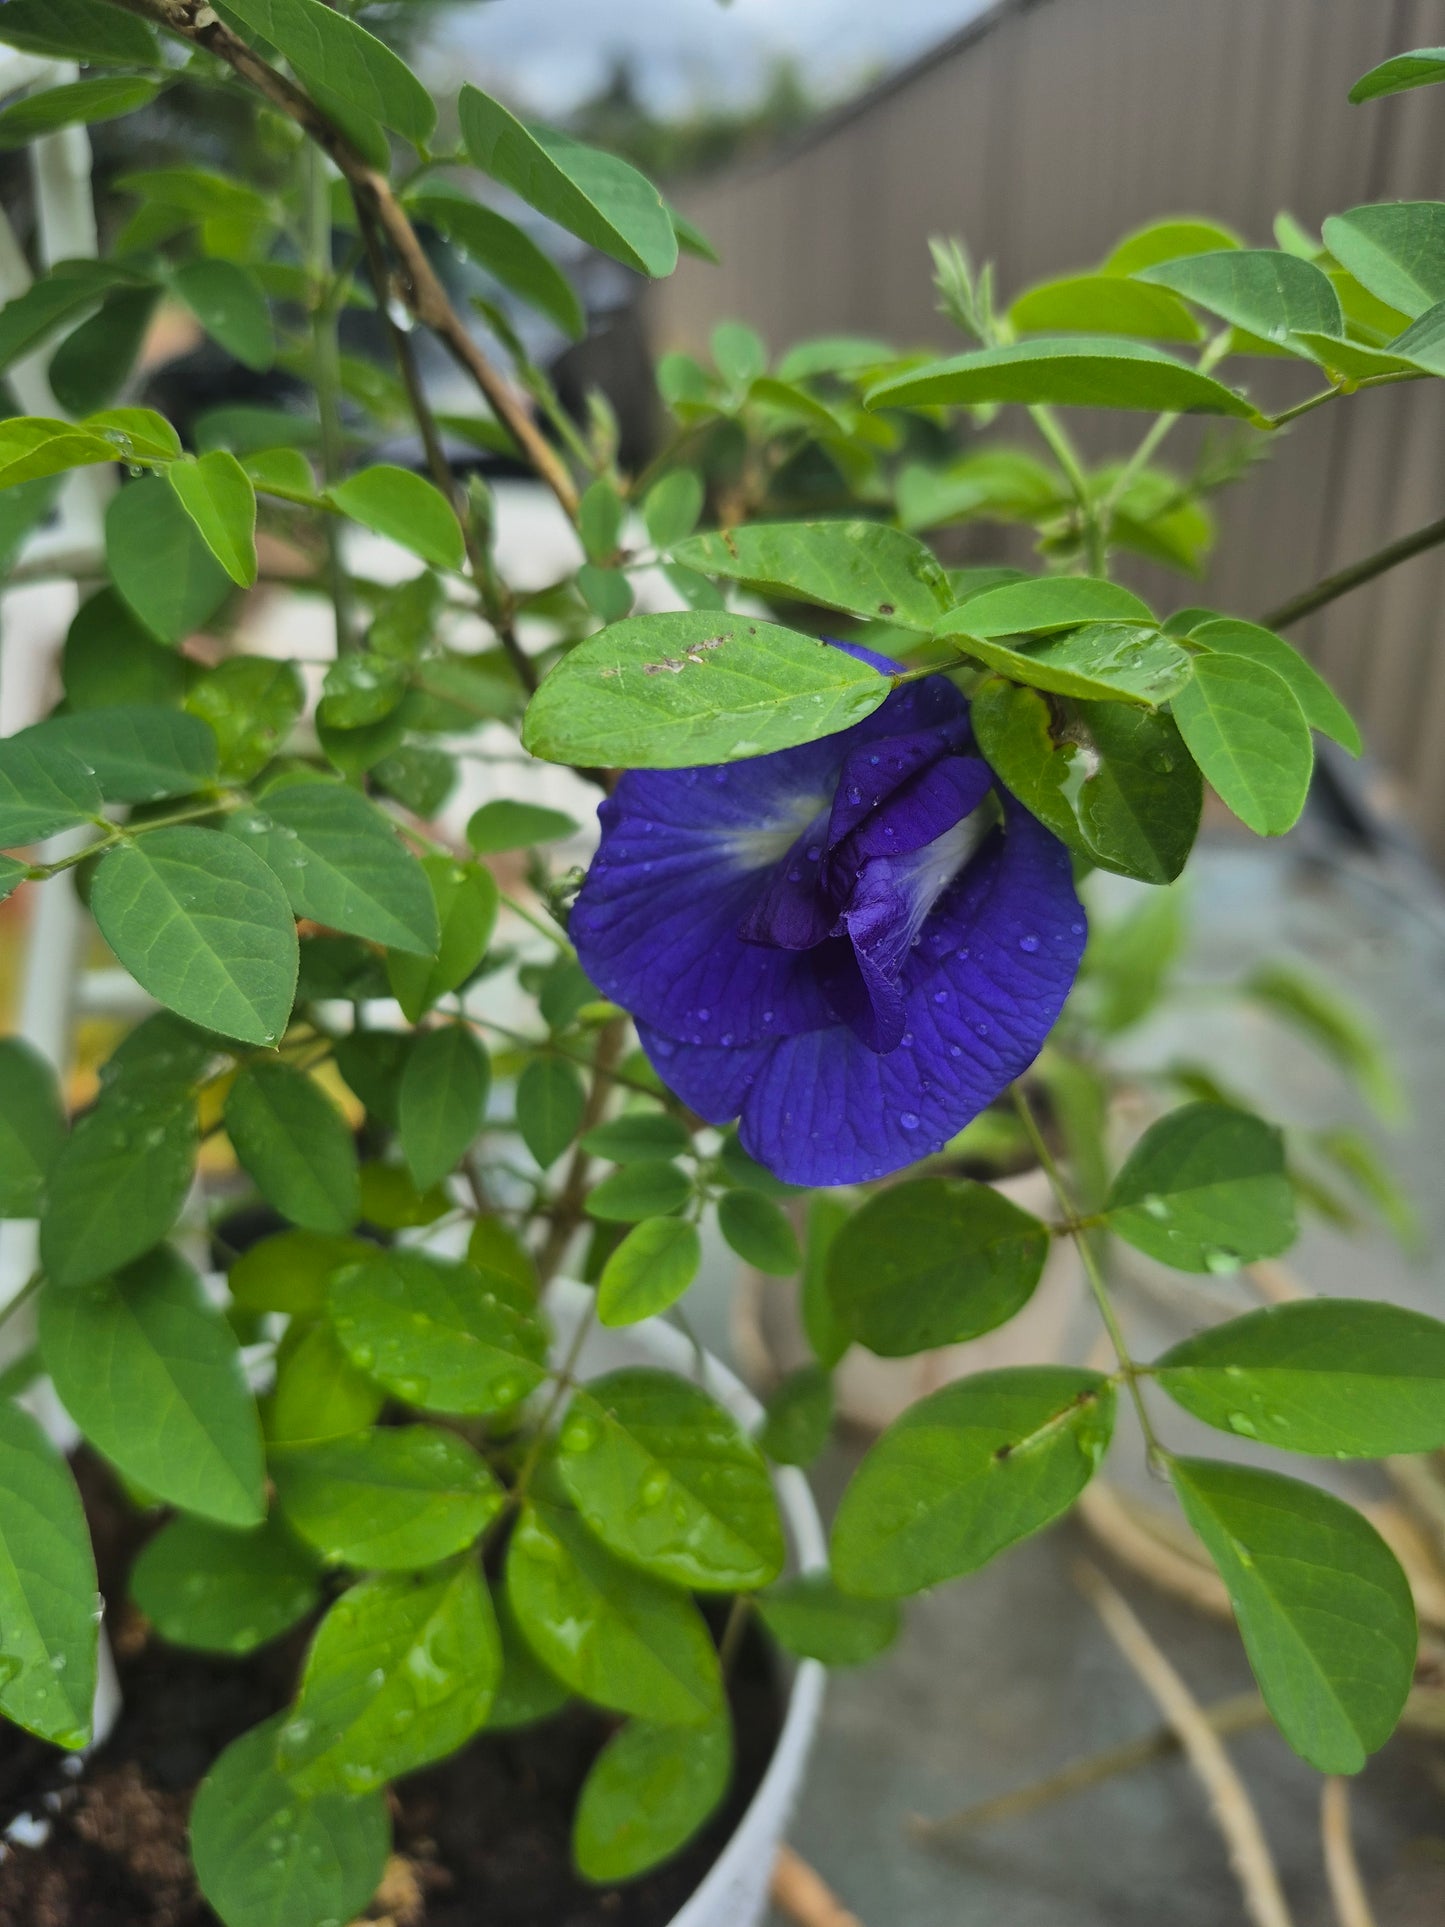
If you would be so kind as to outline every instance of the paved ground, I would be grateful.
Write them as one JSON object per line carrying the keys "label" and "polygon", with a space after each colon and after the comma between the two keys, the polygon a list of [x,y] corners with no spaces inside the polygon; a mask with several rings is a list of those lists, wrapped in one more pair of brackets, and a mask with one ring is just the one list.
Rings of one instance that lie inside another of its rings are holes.
{"label": "paved ground", "polygon": [[[910,1813],[941,1814],[1036,1779],[1073,1759],[1152,1729],[1153,1709],[1072,1586],[1070,1565],[1091,1547],[1080,1527],[1068,1523],[1003,1557],[983,1573],[913,1603],[900,1645],[874,1668],[831,1680],[820,1743],[791,1837],[869,1927],[1222,1927],[1245,1915],[1198,1785],[1178,1760],[1112,1782],[1027,1820],[994,1828],[945,1858],[905,1836]],[[1316,1290],[1393,1296],[1438,1311],[1445,1305],[1445,1191],[1437,1174],[1445,1117],[1444,915],[1410,873],[1322,863],[1295,840],[1280,848],[1221,841],[1195,863],[1196,936],[1188,973],[1199,984],[1226,978],[1254,957],[1283,949],[1314,965],[1371,1009],[1398,1049],[1415,1111],[1408,1135],[1380,1138],[1415,1193],[1435,1256],[1413,1265],[1379,1239],[1309,1231],[1295,1260]],[[1397,1738],[1353,1786],[1356,1840],[1381,1927],[1424,1927],[1445,1920],[1445,1751]],[[1295,1047],[1199,1002],[1186,1004],[1144,1044],[1150,1051],[1188,1048],[1272,1093],[1275,1113],[1303,1122],[1342,1115],[1336,1084]],[[1234,1755],[1256,1799],[1299,1927],[1334,1927],[1318,1851],[1318,1779],[1265,1730],[1234,1743]],[[1138,1611],[1203,1700],[1246,1689],[1250,1678],[1234,1633],[1120,1576]],[[848,1441],[833,1447],[814,1480],[827,1512],[862,1447]],[[710,1339],[723,1339],[723,1265],[708,1317]],[[1170,1417],[1170,1437],[1187,1445],[1187,1426]],[[1136,1329],[1161,1319],[1133,1304]],[[1232,1442],[1211,1433],[1209,1449],[1228,1451]]]}

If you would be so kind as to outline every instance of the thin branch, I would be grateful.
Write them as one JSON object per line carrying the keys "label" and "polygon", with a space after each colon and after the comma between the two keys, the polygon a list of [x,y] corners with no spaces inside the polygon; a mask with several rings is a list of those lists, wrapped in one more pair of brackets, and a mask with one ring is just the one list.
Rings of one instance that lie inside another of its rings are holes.
{"label": "thin branch", "polygon": [[1375,1927],[1375,1921],[1357,1864],[1350,1827],[1348,1785],[1341,1777],[1328,1777],[1323,1783],[1321,1803],[1321,1826],[1323,1851],[1326,1873],[1338,1927]]}
{"label": "thin branch", "polygon": [[453,307],[408,218],[384,174],[375,169],[302,90],[276,70],[221,21],[206,0],[114,0],[119,5],[165,27],[223,61],[282,113],[295,122],[331,159],[347,181],[358,206],[369,209],[385,235],[399,266],[398,292],[415,318],[434,332],[473,380],[536,472],[550,488],[570,519],[576,520],[579,496],[565,464],[538,428],[514,388],[489,361]]}
{"label": "thin branch", "polygon": [[[592,1160],[580,1142],[575,1145],[562,1188],[553,1211],[551,1226],[537,1260],[539,1276],[544,1287],[556,1273],[583,1218],[583,1207]],[[626,1027],[620,1018],[606,1023],[598,1035],[591,1079],[577,1136],[579,1140],[600,1121],[605,1108],[616,1062],[621,1053]]]}
{"label": "thin branch", "polygon": [[[1070,1763],[1058,1772],[1023,1787],[989,1799],[939,1819],[912,1818],[909,1833],[924,1843],[943,1843],[989,1826],[1022,1819],[1046,1806],[1172,1755],[1182,1746],[1176,1729],[1165,1724],[1137,1739]],[[1231,1697],[1201,1711],[1212,1731],[1224,1738],[1268,1723],[1269,1715],[1261,1696],[1254,1691]]]}
{"label": "thin branch", "polygon": [[1276,630],[1292,625],[1333,601],[1385,573],[1399,564],[1445,542],[1445,517],[1442,517],[1330,576],[1260,617],[1261,626]]}
{"label": "thin branch", "polygon": [[774,1906],[798,1927],[862,1927],[858,1918],[844,1907],[811,1866],[785,1844],[779,1848],[771,1883],[770,1896]]}
{"label": "thin branch", "polygon": [[1075,1579],[1097,1612],[1105,1628],[1170,1725],[1206,1789],[1249,1914],[1258,1927],[1292,1927],[1291,1918],[1260,1822],[1244,1785],[1217,1734],[1177,1672],[1146,1631],[1126,1601],[1097,1568],[1083,1562],[1075,1568]]}

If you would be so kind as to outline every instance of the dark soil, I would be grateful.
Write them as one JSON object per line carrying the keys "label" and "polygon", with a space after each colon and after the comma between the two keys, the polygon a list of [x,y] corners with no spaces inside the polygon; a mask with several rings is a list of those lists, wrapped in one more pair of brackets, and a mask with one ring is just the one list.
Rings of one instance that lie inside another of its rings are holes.
{"label": "dark soil", "polygon": [[[0,1866],[0,1927],[216,1927],[216,1918],[196,1890],[187,1851],[186,1821],[194,1788],[225,1744],[288,1702],[309,1631],[305,1628],[244,1661],[222,1661],[180,1651],[152,1638],[126,1601],[125,1573],[148,1529],[124,1503],[104,1467],[83,1452],[76,1467],[91,1522],[125,1708],[107,1744],[83,1762],[7,1726],[0,1727],[0,1830],[22,1815],[49,1824],[48,1838],[34,1846],[7,1842]],[[411,1776],[394,1788],[395,1852],[367,1918],[396,1927],[664,1927],[701,1881],[749,1804],[776,1745],[782,1700],[769,1651],[754,1632],[740,1647],[730,1681],[738,1763],[727,1802],[703,1833],[673,1862],[627,1886],[598,1889],[580,1881],[569,1866],[570,1826],[580,1785],[613,1724],[587,1708],[572,1707],[534,1728],[478,1740],[441,1765]]]}

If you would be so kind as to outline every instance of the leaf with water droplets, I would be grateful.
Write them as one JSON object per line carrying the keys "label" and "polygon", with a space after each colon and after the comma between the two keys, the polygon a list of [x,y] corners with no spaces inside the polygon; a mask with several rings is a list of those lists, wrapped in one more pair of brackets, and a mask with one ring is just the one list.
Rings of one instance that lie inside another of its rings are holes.
{"label": "leaf with water droplets", "polygon": [[1445,1446],[1445,1323],[1392,1304],[1331,1298],[1268,1307],[1208,1329],[1172,1348],[1152,1368],[1158,1383],[1176,1402],[1205,1422],[1282,1449],[1339,1457],[1377,1457],[1433,1451]]}
{"label": "leaf with water droplets", "polygon": [[280,883],[253,851],[216,831],[190,827],[162,829],[112,851],[96,870],[90,907],[107,942],[144,990],[190,1021],[250,1044],[277,1043],[289,1020],[300,958],[294,920]]}
{"label": "leaf with water droplets", "polygon": [[579,1872],[588,1880],[601,1885],[633,1879],[678,1853],[717,1809],[729,1787],[733,1763],[732,1721],[728,1710],[702,1727],[682,1728],[631,1723],[611,1738],[591,1766],[579,1797],[572,1837],[573,1858]]}
{"label": "leaf with water droplets", "polygon": [[1409,1583],[1394,1556],[1374,1528],[1352,1508],[1320,1489],[1258,1469],[1194,1459],[1175,1459],[1169,1469],[1180,1503],[1226,1583],[1248,1656],[1271,1714],[1291,1746],[1322,1773],[1353,1774],[1390,1735],[1406,1702],[1415,1662],[1418,1631]]}
{"label": "leaf with water droplets", "polygon": [[114,1277],[67,1290],[48,1284],[40,1300],[39,1331],[42,1357],[63,1405],[87,1439],[130,1479],[156,1497],[224,1525],[251,1526],[265,1517],[263,1462],[259,1418],[246,1380],[236,1338],[223,1314],[208,1302],[199,1278],[173,1250],[163,1248]]}
{"label": "leaf with water droplets", "polygon": [[238,1158],[267,1201],[294,1224],[323,1234],[350,1231],[360,1213],[359,1165],[350,1129],[334,1103],[310,1076],[286,1064],[262,1061],[241,1067],[228,1093],[223,1113],[226,1130]]}
{"label": "leaf with water droplets", "polygon": [[82,824],[101,811],[101,791],[90,768],[62,745],[33,739],[23,734],[0,743],[0,849],[36,843],[60,831]]}
{"label": "leaf with water droplets", "polygon": [[60,1287],[82,1286],[143,1255],[168,1235],[191,1185],[198,1145],[195,1091],[188,1086],[117,1079],[102,1087],[95,1105],[80,1117],[50,1165],[42,1205],[39,1255],[49,1278]]}
{"label": "leaf with water droplets", "polygon": [[454,1023],[427,1030],[415,1037],[407,1057],[399,1094],[399,1135],[402,1152],[417,1186],[424,1189],[441,1181],[453,1171],[480,1132],[491,1081],[491,1064],[486,1050],[465,1024]]}
{"label": "leaf with water droplets", "polygon": [[73,1749],[88,1742],[96,1675],[97,1630],[95,1565],[80,1499],[66,1464],[31,1416],[9,1401],[0,1402],[0,1714],[44,1739]]}
{"label": "leaf with water droplets", "polygon": [[242,1656],[286,1632],[313,1609],[319,1599],[318,1564],[314,1556],[274,1519],[251,1531],[228,1530],[184,1515],[172,1519],[144,1545],[131,1570],[130,1585],[133,1601],[165,1642],[192,1650]]}
{"label": "leaf with water droplets", "polygon": [[39,1215],[43,1184],[50,1167],[65,1142],[65,1115],[56,1071],[34,1047],[19,1038],[0,1038],[0,1218],[27,1218]]}
{"label": "leaf with water droplets", "polygon": [[593,1381],[573,1398],[560,1433],[556,1465],[561,1478],[591,1530],[619,1556],[675,1584],[710,1591],[756,1588],[771,1581],[782,1567],[784,1543],[776,1499],[764,1458],[733,1417],[703,1390],[672,1374],[652,1369],[624,1369]]}
{"label": "leaf with water droplets", "polygon": [[1091,1478],[1111,1436],[1115,1405],[1114,1388],[1103,1375],[1069,1366],[997,1370],[962,1380],[916,1403],[871,1447],[842,1498],[831,1537],[835,1580],[845,1592],[866,1598],[899,1598],[978,1568],[1012,1544],[1047,1525],[1069,1507]]}
{"label": "leaf with water droplets", "polygon": [[401,1399],[422,1409],[454,1415],[491,1415],[512,1409],[546,1378],[547,1334],[542,1323],[514,1303],[515,1294],[484,1271],[415,1251],[395,1249],[335,1275],[329,1289],[330,1320],[354,1364]]}
{"label": "leaf with water droplets", "polygon": [[390,1823],[386,1800],[380,1792],[357,1797],[331,1793],[303,1800],[274,1765],[278,1734],[286,1716],[283,1712],[244,1734],[222,1753],[198,1789],[190,1820],[191,1849],[200,1889],[228,1927],[337,1927],[363,1910],[380,1882],[390,1843]]}
{"label": "leaf with water droplets", "polygon": [[1139,1141],[1114,1183],[1107,1205],[1110,1228],[1150,1256],[1181,1271],[1222,1272],[1285,1251],[1296,1235],[1293,1191],[1286,1170],[1281,1132],[1257,1117],[1224,1104],[1201,1102],[1181,1107],[1156,1123]]}
{"label": "leaf with water droplets", "polygon": [[472,1542],[503,1506],[503,1493],[480,1456],[459,1437],[428,1425],[375,1428],[314,1446],[278,1448],[271,1455],[271,1470],[283,1511],[291,1525],[329,1561],[390,1571],[418,1568],[451,1556]]}
{"label": "leaf with water droplets", "polygon": [[604,1264],[597,1292],[598,1317],[607,1326],[625,1326],[660,1313],[682,1296],[697,1272],[701,1262],[701,1244],[697,1227],[677,1217],[646,1218],[632,1227]]}
{"label": "leaf with water droplets", "polygon": [[484,1725],[502,1670],[497,1622],[478,1563],[469,1558],[430,1573],[386,1575],[362,1581],[341,1595],[321,1622],[308,1653],[296,1700],[279,1734],[278,1765],[301,1793],[363,1793],[455,1751]]}
{"label": "leaf with water droplets", "polygon": [[698,1608],[686,1594],[623,1563],[598,1542],[575,1512],[533,1500],[524,1507],[507,1552],[506,1579],[509,1600],[521,1631],[544,1665],[575,1692],[594,1703],[661,1724],[695,1727],[717,1716],[725,1699],[717,1654]]}

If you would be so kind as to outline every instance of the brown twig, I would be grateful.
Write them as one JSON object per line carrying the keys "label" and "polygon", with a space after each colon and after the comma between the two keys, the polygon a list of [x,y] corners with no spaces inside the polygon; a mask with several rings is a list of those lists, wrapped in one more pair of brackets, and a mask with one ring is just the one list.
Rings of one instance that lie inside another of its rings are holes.
{"label": "brown twig", "polygon": [[799,1927],[863,1927],[857,1916],[847,1910],[812,1867],[785,1844],[780,1846],[772,1877],[770,1894],[773,1904]]}
{"label": "brown twig", "polygon": [[1232,1618],[1232,1609],[1224,1583],[1210,1565],[1162,1537],[1144,1508],[1129,1505],[1110,1482],[1096,1478],[1086,1487],[1076,1506],[1082,1522],[1095,1538],[1126,1566],[1164,1591],[1217,1618]]}
{"label": "brown twig", "polygon": [[1291,1918],[1264,1834],[1251,1800],[1220,1739],[1175,1669],[1151,1638],[1123,1597],[1095,1566],[1083,1562],[1075,1568],[1076,1581],[1097,1612],[1104,1627],[1175,1733],[1206,1790],[1249,1914],[1258,1927],[1291,1927]]}
{"label": "brown twig", "polygon": [[[939,1844],[986,1827],[1021,1819],[1048,1805],[1170,1756],[1181,1748],[1179,1733],[1166,1724],[1135,1740],[1073,1762],[1056,1773],[935,1820],[915,1816],[907,1823],[910,1834],[924,1843]],[[1267,1723],[1270,1716],[1258,1692],[1235,1695],[1201,1711],[1201,1716],[1220,1737],[1233,1735]]]}
{"label": "brown twig", "polygon": [[430,329],[471,377],[539,477],[548,485],[570,519],[576,520],[579,496],[565,464],[537,427],[515,389],[489,361],[450,302],[406,214],[384,174],[373,167],[300,87],[282,75],[221,21],[206,0],[114,0],[122,7],[166,28],[217,57],[293,122],[328,155],[347,181],[359,209],[366,208],[380,228],[398,264],[398,292],[417,321]]}
{"label": "brown twig", "polygon": [[[591,1160],[579,1141],[574,1148],[561,1191],[554,1206],[549,1231],[537,1260],[539,1276],[544,1286],[549,1283],[559,1267],[582,1220]],[[602,1119],[612,1079],[612,1071],[622,1049],[625,1027],[623,1019],[615,1019],[604,1025],[598,1035],[590,1083],[578,1132],[579,1140]]]}
{"label": "brown twig", "polygon": [[1375,1927],[1374,1918],[1357,1864],[1350,1827],[1348,1786],[1344,1778],[1330,1777],[1323,1782],[1321,1802],[1321,1832],[1326,1873],[1338,1927]]}
{"label": "brown twig", "polygon": [[1387,545],[1371,555],[1339,571],[1260,617],[1262,626],[1277,630],[1295,623],[1341,596],[1367,583],[1401,563],[1445,542],[1445,518],[1441,518]]}

